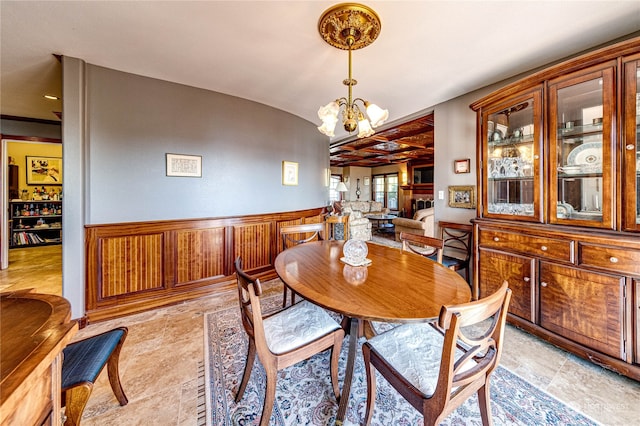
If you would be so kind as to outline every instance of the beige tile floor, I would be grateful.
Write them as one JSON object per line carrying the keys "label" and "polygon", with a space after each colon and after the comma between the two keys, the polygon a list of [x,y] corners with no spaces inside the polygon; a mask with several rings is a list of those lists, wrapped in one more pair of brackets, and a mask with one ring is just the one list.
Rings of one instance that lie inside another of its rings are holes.
{"label": "beige tile floor", "polygon": [[[128,406],[120,407],[112,393],[105,372],[100,376],[84,414],[82,425],[194,425],[205,424],[198,414],[202,412],[202,399],[198,400],[200,384],[199,371],[203,358],[203,314],[224,306],[236,306],[236,295],[234,291],[109,321],[93,324],[79,331],[75,338],[83,338],[120,325],[129,326],[129,335],[122,352],[120,366],[122,382],[129,400]],[[505,347],[501,364],[545,391],[605,425],[640,425],[640,383],[603,369],[554,347],[513,327],[508,327],[505,339]],[[20,249],[35,251],[25,254],[12,251],[9,258],[14,262],[8,271],[0,271],[0,285],[6,289],[33,284],[35,269],[29,266],[19,266],[20,262],[29,263],[40,248]],[[268,294],[281,292],[281,284],[275,281],[268,284]],[[56,279],[37,280],[46,283],[44,290],[55,291],[48,283]],[[55,274],[57,269],[53,266],[48,273]],[[55,257],[51,252],[46,257]]]}

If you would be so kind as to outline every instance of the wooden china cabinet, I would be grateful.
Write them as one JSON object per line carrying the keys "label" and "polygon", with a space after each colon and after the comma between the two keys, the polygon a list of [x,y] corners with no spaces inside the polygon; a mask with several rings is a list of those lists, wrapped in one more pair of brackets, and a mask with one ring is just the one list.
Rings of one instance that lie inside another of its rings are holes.
{"label": "wooden china cabinet", "polygon": [[483,297],[494,292],[505,279],[513,291],[509,314],[510,322],[569,351],[634,379],[640,381],[640,143],[640,38],[634,38],[563,62],[519,80],[473,103],[471,107],[477,114],[477,169],[479,196],[474,237],[474,296]]}

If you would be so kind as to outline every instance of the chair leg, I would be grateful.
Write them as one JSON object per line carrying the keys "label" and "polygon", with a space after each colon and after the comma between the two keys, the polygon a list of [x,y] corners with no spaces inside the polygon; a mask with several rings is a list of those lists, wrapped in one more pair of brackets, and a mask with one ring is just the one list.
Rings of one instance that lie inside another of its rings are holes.
{"label": "chair leg", "polygon": [[477,393],[482,423],[485,426],[490,426],[493,424],[492,421],[490,401],[490,391],[488,377],[484,385],[484,386],[478,389]]}
{"label": "chair leg", "polygon": [[63,426],[76,426],[80,425],[80,422],[83,412],[93,388],[93,384],[89,382],[69,389],[65,393],[65,402],[66,406],[65,413],[66,419]]}
{"label": "chair leg", "polygon": [[236,403],[241,400],[249,380],[254,362],[256,354],[256,349],[254,340],[251,338],[249,338],[248,350],[242,379],[235,400]]}
{"label": "chair leg", "polygon": [[110,383],[112,389],[115,395],[121,406],[127,405],[128,401],[121,384],[119,373],[119,357],[123,342],[124,336],[117,345],[108,360],[107,368],[108,372],[108,376]]}
{"label": "chair leg", "polygon": [[339,358],[341,349],[342,341],[344,338],[344,334],[340,333],[335,333],[335,339],[334,344],[331,349],[330,371],[334,394],[338,403],[340,400],[340,393],[338,377],[338,370]]}
{"label": "chair leg", "polygon": [[371,363],[370,350],[366,345],[362,347],[365,368],[367,381],[367,398],[364,425],[367,426],[371,423],[373,413],[375,405],[376,389],[376,381],[374,368]]}
{"label": "chair leg", "polygon": [[272,411],[275,400],[275,396],[277,375],[277,370],[271,366],[265,366],[266,376],[266,386],[264,402],[260,423],[260,426],[268,426],[269,424]]}

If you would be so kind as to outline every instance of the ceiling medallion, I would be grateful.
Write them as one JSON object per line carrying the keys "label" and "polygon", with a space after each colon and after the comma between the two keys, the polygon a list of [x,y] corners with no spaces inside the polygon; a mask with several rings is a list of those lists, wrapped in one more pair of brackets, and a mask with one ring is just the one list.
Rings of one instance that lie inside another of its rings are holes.
{"label": "ceiling medallion", "polygon": [[380,33],[381,27],[380,19],[375,11],[365,5],[353,3],[342,3],[334,6],[326,10],[319,20],[318,27],[319,33],[326,42],[332,46],[344,50],[355,50],[363,48],[373,43]]}

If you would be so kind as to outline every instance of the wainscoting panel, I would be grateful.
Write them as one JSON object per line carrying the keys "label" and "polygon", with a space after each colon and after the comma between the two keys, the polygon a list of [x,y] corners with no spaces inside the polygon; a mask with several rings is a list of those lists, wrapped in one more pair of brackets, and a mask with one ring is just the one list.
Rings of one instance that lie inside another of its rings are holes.
{"label": "wainscoting panel", "polygon": [[103,260],[100,271],[101,275],[100,298],[103,300],[111,297],[163,288],[163,234],[154,234],[109,238],[105,238],[100,241],[100,249]]}
{"label": "wainscoting panel", "polygon": [[244,270],[251,274],[264,271],[272,267],[272,250],[274,235],[272,231],[273,226],[271,222],[265,222],[253,224],[239,225],[233,227],[234,253],[234,258],[240,256],[242,260]]}
{"label": "wainscoting panel", "polygon": [[235,288],[235,276],[233,262],[238,255],[242,256],[245,269],[264,280],[277,277],[272,265],[281,248],[278,228],[284,224],[323,222],[322,208],[299,211],[233,217],[95,225],[85,226],[86,270],[86,320],[92,322],[114,318]]}
{"label": "wainscoting panel", "polygon": [[177,271],[176,284],[177,286],[194,282],[207,278],[224,276],[225,272],[224,265],[225,227],[216,228],[176,231],[176,251]]}

